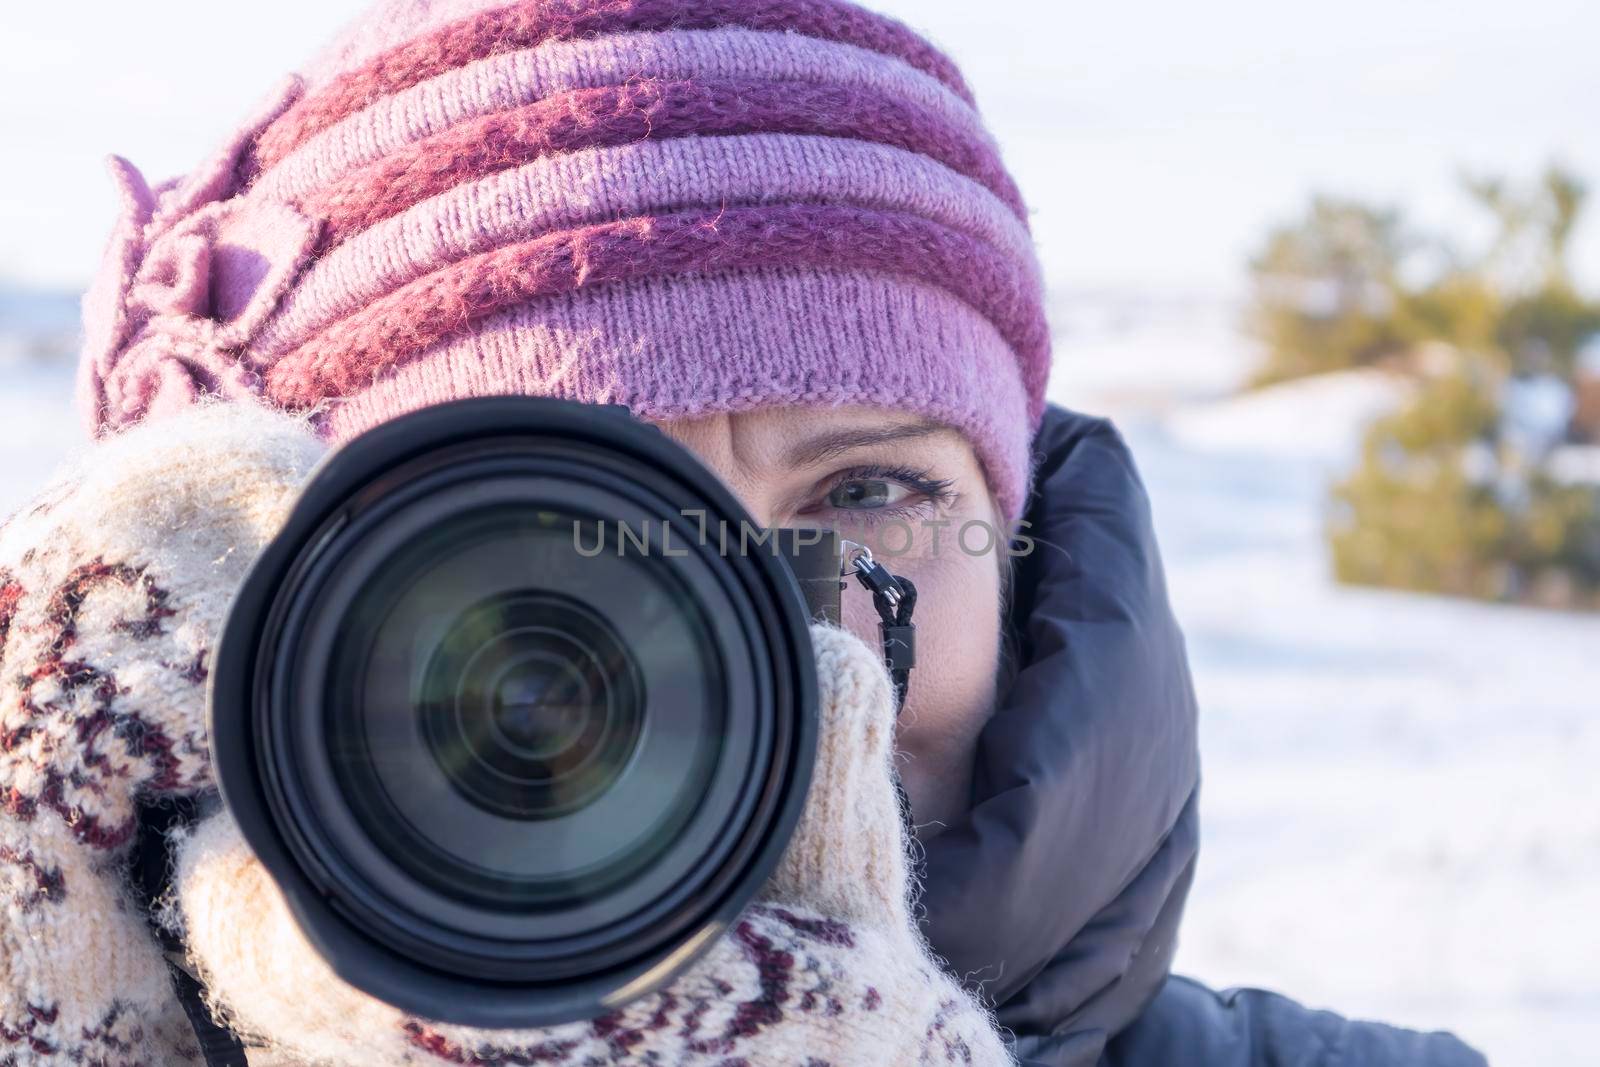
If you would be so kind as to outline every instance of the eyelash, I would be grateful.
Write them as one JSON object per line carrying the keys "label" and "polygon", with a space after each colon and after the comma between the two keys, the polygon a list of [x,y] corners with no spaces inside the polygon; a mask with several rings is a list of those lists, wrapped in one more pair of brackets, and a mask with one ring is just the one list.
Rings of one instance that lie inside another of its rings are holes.
{"label": "eyelash", "polygon": [[902,519],[920,512],[934,511],[947,505],[954,499],[953,480],[933,478],[928,471],[893,465],[868,465],[839,472],[831,478],[822,494],[824,499],[842,485],[853,481],[880,480],[895,482],[919,495],[923,499],[906,502],[894,507],[870,509],[850,509],[852,520],[866,524],[893,519]]}

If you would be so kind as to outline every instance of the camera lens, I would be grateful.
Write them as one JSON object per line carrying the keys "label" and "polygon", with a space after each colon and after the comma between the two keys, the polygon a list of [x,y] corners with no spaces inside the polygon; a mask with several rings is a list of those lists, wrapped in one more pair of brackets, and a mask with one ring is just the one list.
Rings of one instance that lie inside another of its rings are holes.
{"label": "camera lens", "polygon": [[[720,845],[710,830],[731,814],[740,778],[763,761],[750,725],[727,722],[726,670],[704,607],[718,595],[699,568],[651,556],[579,553],[584,514],[546,507],[551,486],[495,475],[436,488],[370,522],[307,611],[303,658],[289,670],[309,685],[305,700],[325,707],[320,738],[309,719],[293,737],[312,797],[324,802],[318,817],[341,857],[369,880],[429,911],[470,906],[517,913],[551,909],[590,924],[614,916],[687,875],[697,852]],[[703,840],[684,850],[678,839],[694,812],[701,812]],[[432,902],[415,895],[419,886],[438,894]]]}
{"label": "camera lens", "polygon": [[512,819],[550,819],[581,809],[617,782],[634,751],[641,733],[644,696],[638,668],[615,632],[603,618],[577,601],[533,589],[498,593],[467,609],[450,627],[425,670],[416,706],[432,756],[448,779],[468,801]]}
{"label": "camera lens", "polygon": [[647,426],[591,406],[506,398],[454,403],[399,419],[348,445],[321,469],[235,599],[218,653],[211,707],[213,755],[226,802],[311,941],[344,979],[406,1011],[473,1026],[538,1026],[590,1016],[663,983],[703,951],[762,886],[800,815],[815,745],[815,686],[805,611],[794,579],[775,552],[724,552],[704,523],[754,528],[731,495],[687,453]]}

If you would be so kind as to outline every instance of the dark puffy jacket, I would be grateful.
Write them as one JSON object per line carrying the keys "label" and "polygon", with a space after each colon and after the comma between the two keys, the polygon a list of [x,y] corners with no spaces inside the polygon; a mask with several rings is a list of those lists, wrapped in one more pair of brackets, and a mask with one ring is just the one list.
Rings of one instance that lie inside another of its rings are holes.
{"label": "dark puffy jacket", "polygon": [[1053,1067],[1245,1067],[1258,1064],[1481,1067],[1484,1059],[1449,1034],[1415,1034],[1378,1024],[1350,1022],[1256,989],[1218,993],[1169,973],[1199,846],[1197,709],[1182,636],[1170,610],[1146,496],[1127,447],[1110,423],[1051,407],[1035,443],[1038,477],[1026,516],[1036,549],[1018,561],[1011,621],[1019,650],[1019,672],[979,740],[973,808],[927,844],[925,927],[936,950],[992,1000],[1024,1063]]}

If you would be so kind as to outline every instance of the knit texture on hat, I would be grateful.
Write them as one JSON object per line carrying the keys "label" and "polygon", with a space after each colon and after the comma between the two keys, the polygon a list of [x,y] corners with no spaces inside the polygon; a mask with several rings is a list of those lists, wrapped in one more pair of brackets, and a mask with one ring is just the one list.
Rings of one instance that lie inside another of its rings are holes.
{"label": "knit texture on hat", "polygon": [[919,413],[962,430],[974,444],[1007,519],[1019,514],[1029,479],[1028,445],[1042,411],[1050,355],[1041,277],[1020,195],[953,62],[903,25],[841,0],[388,0],[362,17],[190,177],[151,188],[125,160],[112,162],[124,207],[101,274],[86,300],[82,400],[99,433],[218,394],[315,414],[322,434],[337,441],[413,407],[465,396],[518,392],[627,405],[643,418],[668,419],[797,404],[859,404]]}
{"label": "knit texture on hat", "polygon": [[[200,1062],[158,945],[124,882],[139,803],[214,788],[206,729],[206,678],[224,614],[247,567],[277,529],[325,448],[300,419],[262,409],[236,411],[213,403],[99,443],[62,484],[0,528],[0,887],[0,1062],[20,1067],[183,1067]],[[741,916],[704,959],[668,988],[590,1021],[536,1031],[480,1031],[413,1018],[342,983],[304,938],[276,887],[224,809],[175,844],[174,892],[163,921],[182,936],[192,965],[205,976],[216,1012],[255,1042],[250,1062],[338,1067],[411,1064],[672,1064],[995,1065],[1011,1062],[987,1012],[933,961],[912,917],[908,845],[893,782],[894,701],[880,656],[847,631],[814,628],[820,685],[818,761],[805,812],[764,897]]]}

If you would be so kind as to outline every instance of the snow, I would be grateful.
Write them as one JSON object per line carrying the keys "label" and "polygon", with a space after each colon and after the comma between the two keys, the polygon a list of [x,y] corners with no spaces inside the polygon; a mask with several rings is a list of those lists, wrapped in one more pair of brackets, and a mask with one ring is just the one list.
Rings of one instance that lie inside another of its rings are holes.
{"label": "snow", "polygon": [[1544,457],[1561,442],[1576,410],[1576,397],[1572,388],[1554,373],[1512,378],[1506,385],[1502,401],[1501,432],[1508,442],[1524,456]]}
{"label": "snow", "polygon": [[[1339,586],[1332,581],[1320,538],[1325,488],[1353,459],[1362,427],[1403,400],[1406,389],[1376,372],[1333,375],[1236,396],[1186,388],[1205,374],[1191,366],[1164,396],[1151,393],[1144,338],[1071,338],[1059,346],[1051,396],[1066,405],[1118,417],[1149,487],[1175,604],[1188,639],[1202,710],[1202,857],[1181,937],[1177,969],[1217,986],[1256,985],[1354,1017],[1456,1032],[1501,1067],[1588,1062],[1600,1041],[1600,681],[1600,618]],[[1197,325],[1192,354],[1227,352],[1229,342]],[[1128,367],[1143,389],[1123,386],[1109,367]]]}
{"label": "snow", "polygon": [[[1177,967],[1214,985],[1260,985],[1348,1015],[1456,1032],[1504,1067],[1583,1062],[1600,1046],[1600,824],[1600,618],[1341,587],[1331,581],[1319,536],[1325,483],[1351,459],[1362,423],[1397,404],[1404,390],[1377,375],[1340,376],[1233,396],[1251,358],[1226,307],[1121,300],[1068,307],[1057,317],[1063,338],[1051,395],[1070,406],[1115,415],[1129,438],[1151,491],[1177,610],[1188,636],[1202,705],[1205,782],[1201,864],[1183,931]],[[0,364],[0,514],[23,502],[75,438],[69,370]]]}
{"label": "snow", "polygon": [[1600,485],[1600,445],[1564,445],[1552,451],[1548,464],[1550,474],[1557,482],[1567,485]]}
{"label": "snow", "polygon": [[1337,587],[1319,550],[1319,511],[1325,468],[1268,451],[1203,453],[1177,444],[1160,425],[1135,424],[1129,435],[1150,484],[1176,604],[1190,644],[1203,712],[1203,849],[1178,967],[1216,984],[1259,984],[1344,1013],[1418,1027],[1451,1029],[1490,1052],[1498,1065],[1578,1062],[1600,1042],[1600,927],[1594,911],[1600,879],[1600,697],[1600,619]]}
{"label": "snow", "polygon": [[1396,409],[1414,390],[1403,378],[1377,370],[1358,370],[1292,381],[1199,404],[1181,404],[1168,413],[1163,429],[1175,444],[1198,453],[1254,455],[1268,450],[1277,460],[1293,459],[1334,469],[1359,453],[1364,428],[1371,420]]}
{"label": "snow", "polygon": [[81,439],[83,432],[72,405],[72,376],[70,364],[40,364],[26,358],[0,359],[0,521],[40,489],[51,471]]}

